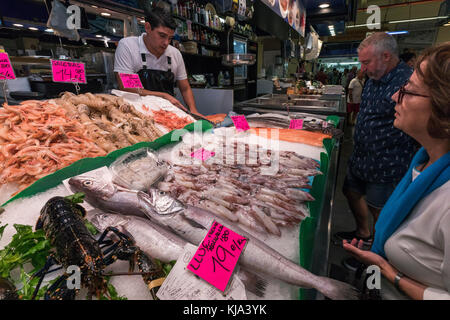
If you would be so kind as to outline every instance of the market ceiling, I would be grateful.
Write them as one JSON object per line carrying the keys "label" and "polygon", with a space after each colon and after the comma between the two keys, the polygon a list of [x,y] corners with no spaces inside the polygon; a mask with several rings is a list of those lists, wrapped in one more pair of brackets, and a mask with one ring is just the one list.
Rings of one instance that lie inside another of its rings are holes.
{"label": "market ceiling", "polygon": [[368,5],[376,5],[380,7],[381,17],[381,31],[386,31],[390,32],[399,31],[418,31],[435,30],[445,25],[449,22],[450,4],[450,0],[412,0],[408,1],[392,0],[360,0],[358,3],[356,18],[354,21],[346,22],[345,31],[334,36],[326,35],[329,37],[322,38],[326,43],[335,42],[341,42],[360,41],[365,38],[367,32],[374,31],[367,28],[367,20],[370,15],[367,11]]}

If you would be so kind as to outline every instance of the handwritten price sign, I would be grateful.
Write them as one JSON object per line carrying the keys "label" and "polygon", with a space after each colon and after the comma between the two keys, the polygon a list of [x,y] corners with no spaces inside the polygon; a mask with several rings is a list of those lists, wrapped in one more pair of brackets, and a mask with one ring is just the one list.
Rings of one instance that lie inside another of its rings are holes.
{"label": "handwritten price sign", "polygon": [[303,129],[303,119],[291,119],[289,129]]}
{"label": "handwritten price sign", "polygon": [[191,153],[191,157],[198,159],[202,161],[205,161],[215,155],[215,152],[207,150],[203,148],[197,150],[196,151]]}
{"label": "handwritten price sign", "polygon": [[244,115],[240,115],[238,116],[231,116],[231,118],[238,132],[239,131],[245,131],[250,129],[249,125]]}
{"label": "handwritten price sign", "polygon": [[7,53],[0,53],[0,80],[10,79],[11,80],[16,79],[9,57]]}
{"label": "handwritten price sign", "polygon": [[54,82],[59,82],[82,83],[87,83],[86,78],[85,67],[84,63],[65,61],[55,60],[51,60],[52,76]]}
{"label": "handwritten price sign", "polygon": [[119,73],[119,75],[123,84],[124,88],[143,88],[143,86],[140,79],[138,74],[129,74]]}
{"label": "handwritten price sign", "polygon": [[231,277],[234,269],[245,246],[247,239],[243,237],[219,223],[214,221],[208,233],[203,241],[200,245],[191,261],[186,268],[191,271],[209,283],[223,292],[226,288]]}

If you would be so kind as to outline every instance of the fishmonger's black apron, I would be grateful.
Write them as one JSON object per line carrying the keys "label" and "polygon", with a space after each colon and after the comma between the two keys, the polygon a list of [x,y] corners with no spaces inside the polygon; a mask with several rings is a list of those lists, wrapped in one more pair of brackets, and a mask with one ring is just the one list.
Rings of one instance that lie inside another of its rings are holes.
{"label": "fishmonger's black apron", "polygon": [[143,67],[138,72],[141,81],[144,88],[150,91],[166,92],[173,96],[174,96],[175,75],[171,71],[171,57],[167,56],[168,67],[168,71],[157,70],[147,69],[146,56],[143,52],[141,55]]}

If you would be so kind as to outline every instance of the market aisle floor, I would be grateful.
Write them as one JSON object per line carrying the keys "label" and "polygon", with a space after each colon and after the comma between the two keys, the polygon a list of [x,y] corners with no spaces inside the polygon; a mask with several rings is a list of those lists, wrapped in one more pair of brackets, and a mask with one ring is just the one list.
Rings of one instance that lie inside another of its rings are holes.
{"label": "market aisle floor", "polygon": [[353,147],[353,135],[354,127],[346,126],[344,140],[342,144],[338,172],[334,203],[331,218],[331,227],[330,236],[331,240],[328,260],[329,264],[329,275],[333,278],[348,282],[353,284],[354,278],[354,272],[348,270],[343,266],[342,261],[350,256],[343,248],[334,244],[333,240],[333,236],[336,232],[343,231],[350,231],[355,230],[356,226],[353,216],[350,210],[346,199],[342,192],[342,188],[346,172],[347,162],[351,154]]}

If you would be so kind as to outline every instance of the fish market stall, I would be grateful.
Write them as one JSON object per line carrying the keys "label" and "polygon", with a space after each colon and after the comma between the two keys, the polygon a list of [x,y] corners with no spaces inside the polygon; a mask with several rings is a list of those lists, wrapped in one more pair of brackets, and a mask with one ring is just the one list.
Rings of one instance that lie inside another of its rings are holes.
{"label": "fish market stall", "polygon": [[[68,179],[105,167],[109,167],[122,156],[127,156],[146,147],[156,151],[157,160],[169,163],[170,170],[160,177],[157,188],[183,204],[213,212],[227,224],[235,225],[247,235],[261,241],[283,256],[288,264],[299,262],[308,269],[311,261],[311,250],[320,210],[328,200],[324,188],[324,181],[330,178],[328,168],[330,151],[334,150],[334,139],[325,139],[325,144],[304,144],[274,139],[273,135],[262,130],[239,133],[233,128],[213,128],[210,123],[199,121],[164,135],[152,142],[140,142],[112,150],[106,155],[80,159],[65,167],[45,175],[11,199],[2,207],[6,210],[0,216],[0,226],[9,225],[2,230],[3,235],[0,241],[0,248],[4,248],[15,234],[14,224],[36,225],[42,207],[54,196],[68,196],[74,193],[62,183]],[[296,299],[309,298],[302,290],[299,294],[298,285],[289,284],[273,276],[261,276],[258,270],[249,270],[258,276],[253,282],[244,268],[238,272],[238,279],[233,283],[245,282],[245,297],[249,299]],[[140,275],[120,275],[111,278],[111,284],[115,286],[117,293],[130,299],[149,299],[153,297]],[[317,289],[334,298],[347,297],[349,287],[324,278],[322,287],[315,285]],[[273,180],[259,174],[261,169],[270,169],[262,155],[269,156],[279,153],[281,173]],[[191,154],[201,148],[219,153],[200,164],[176,162],[180,160],[194,160]],[[88,219],[101,230],[99,211],[106,208],[88,207],[93,204],[88,197],[83,205],[88,211]],[[127,269],[127,261],[116,261],[104,270],[119,273]],[[221,149],[224,156],[232,156],[232,163],[223,165],[215,162]],[[130,173],[121,173],[122,185],[132,182]],[[76,105],[85,104],[90,108],[103,108],[100,103],[88,103],[77,101]],[[241,166],[238,159],[255,161],[251,166]],[[328,286],[340,288],[339,293],[328,292]],[[251,146],[256,146],[256,158],[251,159]],[[284,195],[275,190],[284,187],[289,191]],[[68,103],[79,97],[68,96]],[[138,112],[145,111],[145,100]],[[140,172],[159,172],[141,168]],[[249,202],[249,194],[256,196]],[[177,243],[181,248],[181,241],[171,239]],[[237,204],[230,206],[230,201]],[[314,141],[308,136],[308,141]]]}

